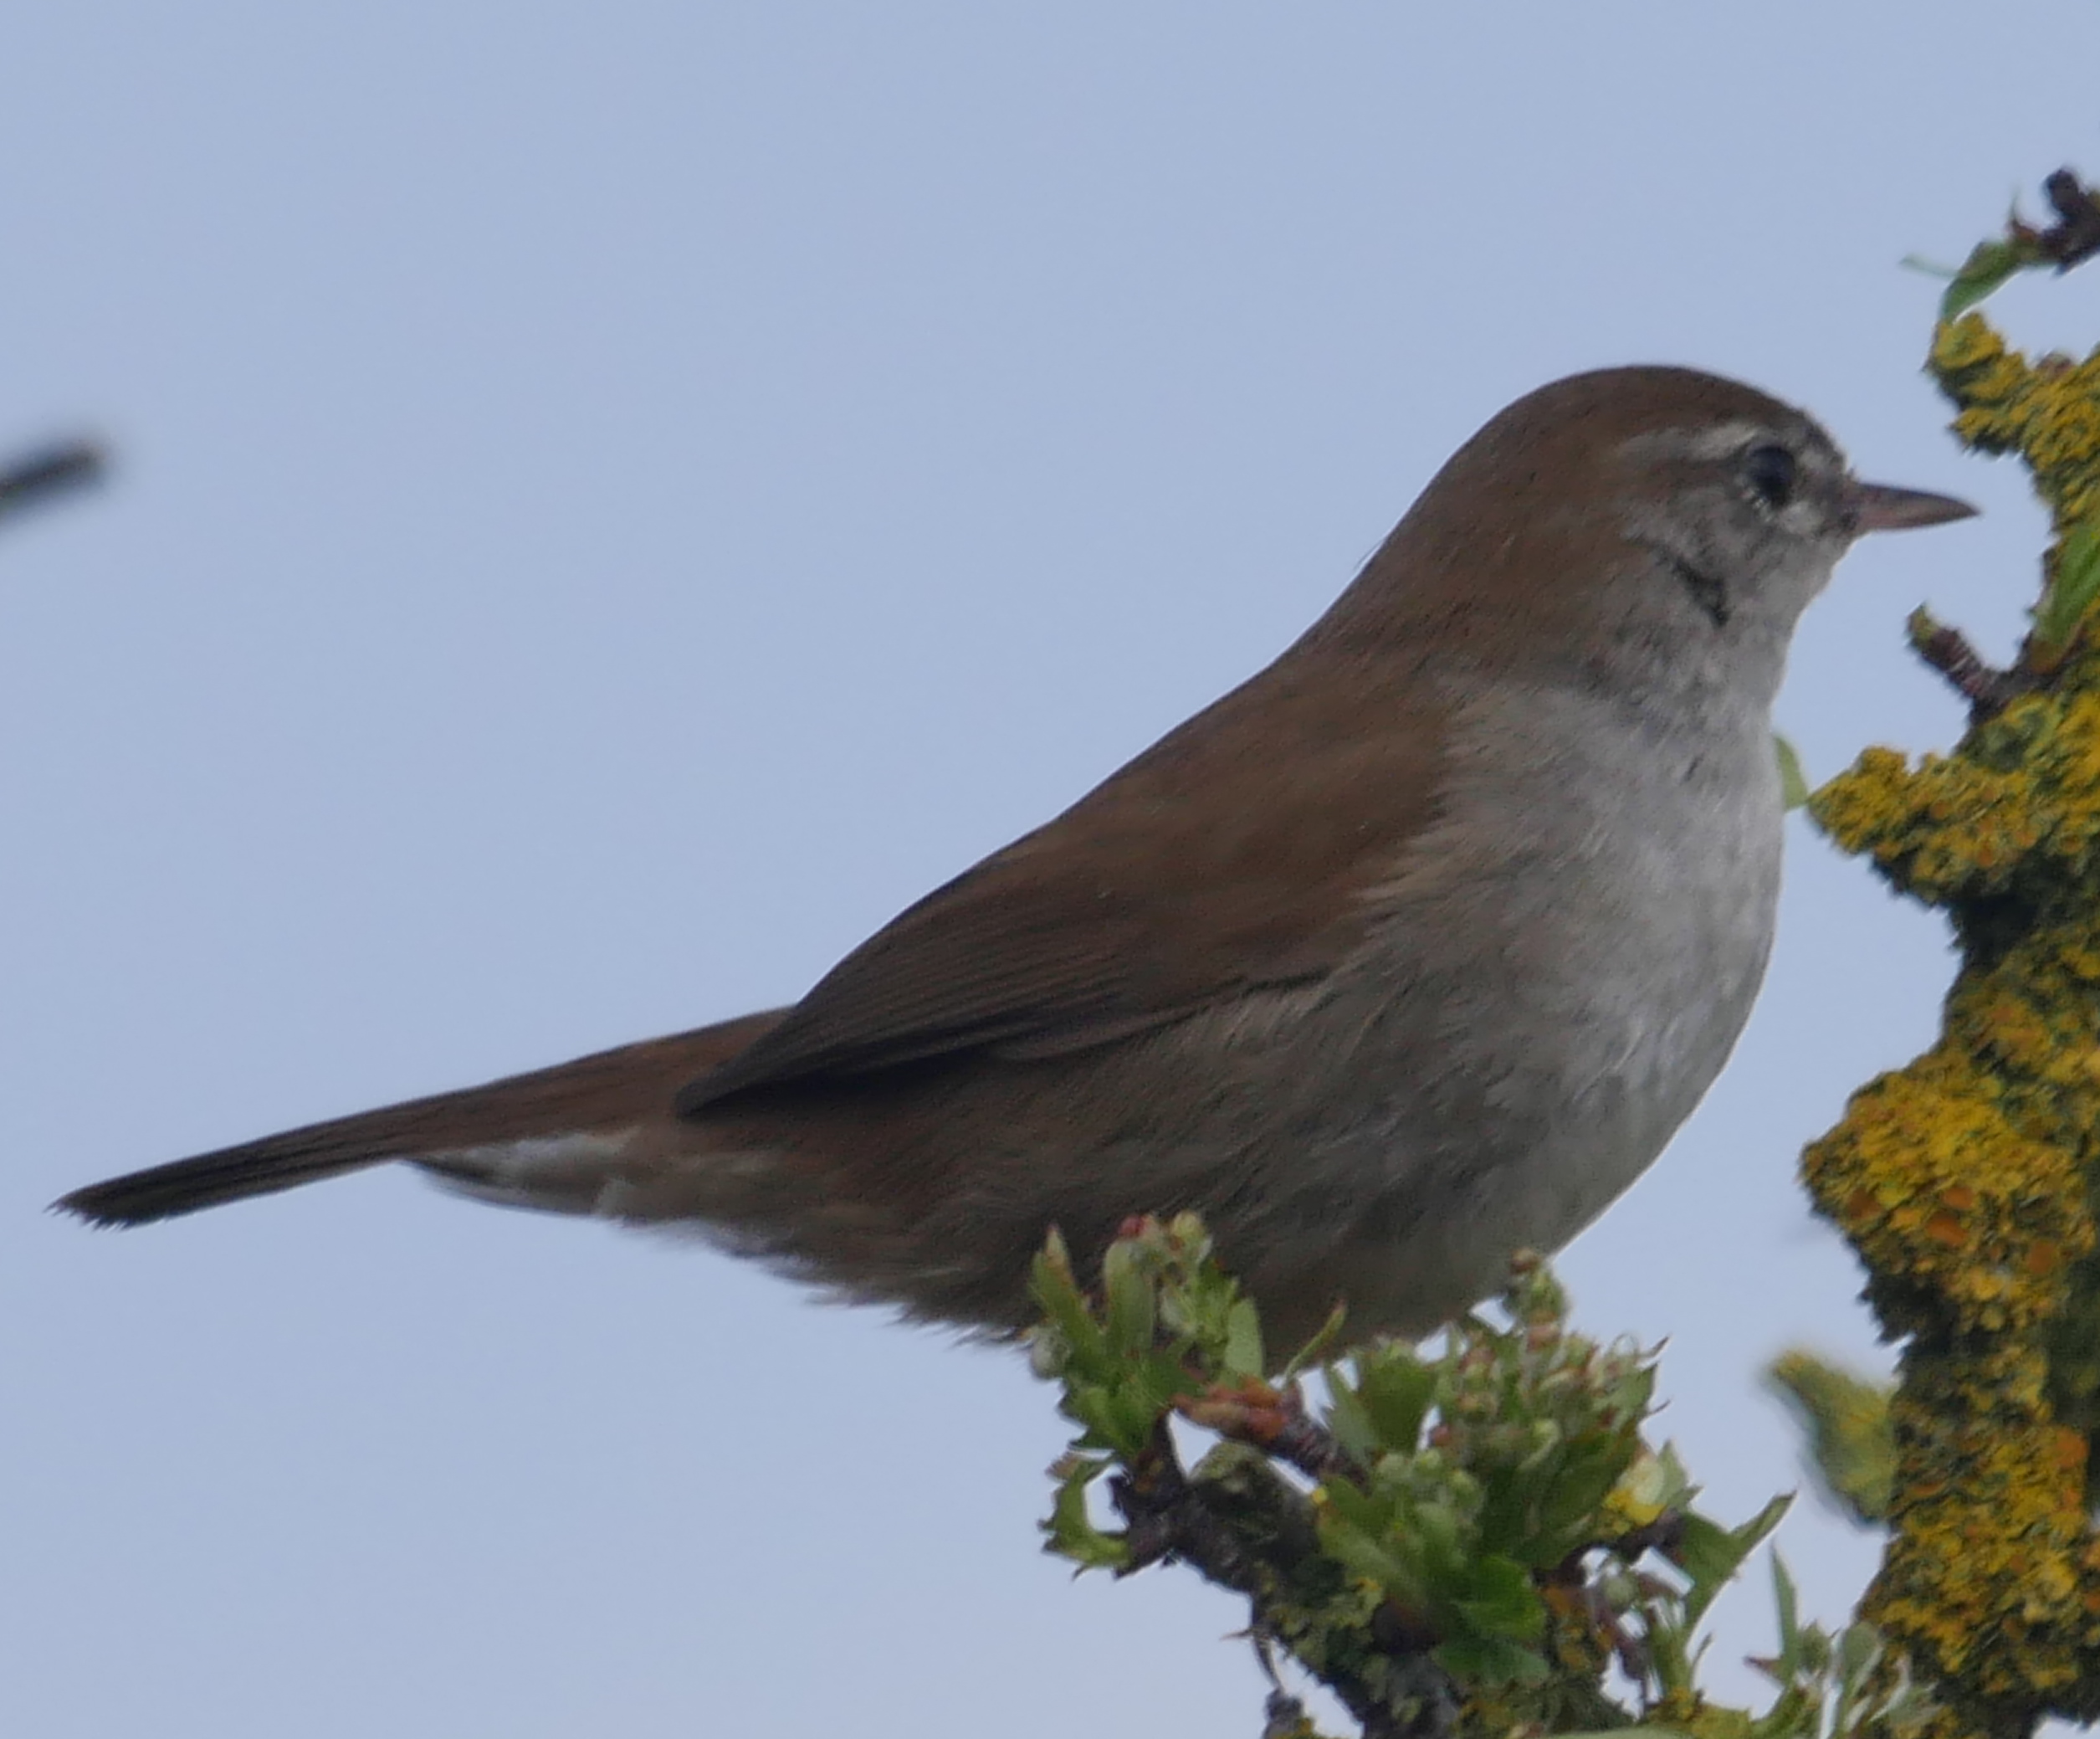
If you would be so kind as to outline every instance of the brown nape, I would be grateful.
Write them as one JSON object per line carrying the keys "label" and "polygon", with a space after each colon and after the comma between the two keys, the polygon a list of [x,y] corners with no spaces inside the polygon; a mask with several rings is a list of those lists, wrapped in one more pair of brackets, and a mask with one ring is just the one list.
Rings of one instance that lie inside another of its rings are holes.
{"label": "brown nape", "polygon": [[53,1206],[98,1225],[131,1225],[167,1218],[392,1161],[541,1136],[627,1126],[652,1116],[666,1116],[678,1090],[734,1056],[780,1018],[778,1010],[607,1051],[463,1091],[435,1095],[310,1126],[98,1182],[68,1194]]}

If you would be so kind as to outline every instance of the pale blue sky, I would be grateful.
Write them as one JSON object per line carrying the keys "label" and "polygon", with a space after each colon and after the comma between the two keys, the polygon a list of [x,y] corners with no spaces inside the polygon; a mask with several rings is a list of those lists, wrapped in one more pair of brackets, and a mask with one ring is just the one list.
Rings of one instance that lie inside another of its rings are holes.
{"label": "pale blue sky", "polygon": [[[40,1210],[68,1186],[212,1145],[786,1000],[898,907],[1052,810],[1277,650],[1335,592],[1450,448],[1517,392],[1583,366],[1656,359],[1732,372],[1816,409],[1871,476],[1970,495],[1985,520],[1861,551],[1804,628],[1782,716],[1818,777],[1870,741],[1945,741],[1958,710],[1900,650],[1902,617],[1922,599],[2002,650],[2028,590],[2036,521],[2015,471],[1958,457],[1917,367],[1935,290],[1901,255],[1954,256],[2059,162],[2098,168],[2089,4],[1805,6],[1271,4],[121,5],[72,0],[12,18],[0,65],[0,447],[88,423],[118,448],[115,486],[0,538],[0,1729],[42,1739],[389,1739],[1252,1733],[1260,1692],[1232,1602],[1175,1574],[1074,1584],[1035,1547],[1059,1424],[1018,1362],[835,1310],[708,1251],[469,1207],[388,1172],[131,1235],[93,1235]],[[1946,964],[1939,931],[1798,829],[1773,978],[1734,1066],[1663,1163],[1568,1259],[1587,1326],[1669,1339],[1667,1426],[1727,1515],[1795,1481],[1792,1435],[1754,1373],[1793,1339],[1872,1357],[1847,1259],[1799,1204],[1792,1157],[1857,1083],[1923,1040]],[[1815,1609],[1840,1616],[1872,1563],[1871,1545],[1805,1506],[1781,1536]],[[2100,332],[2099,278],[2008,294],[2016,331],[2072,343]],[[1715,1656],[1768,1644],[1761,1572]]]}

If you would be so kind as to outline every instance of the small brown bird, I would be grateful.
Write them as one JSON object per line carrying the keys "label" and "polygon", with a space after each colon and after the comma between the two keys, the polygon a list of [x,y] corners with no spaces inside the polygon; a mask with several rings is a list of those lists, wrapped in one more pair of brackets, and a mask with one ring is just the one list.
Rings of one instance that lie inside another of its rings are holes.
{"label": "small brown bird", "polygon": [[1495,418],[1451,459],[1335,604],[1272,665],[1165,737],[1059,816],[919,901],[850,955],[796,1004],[468,1090],[319,1124],[87,1187],[59,1205],[100,1224],[151,1221],[398,1159],[487,1201],[647,1224],[684,1223],[843,1295],[979,1331],[1010,1332],[1028,1321],[1027,1262],[1054,1223],[1078,1250],[1099,1250],[1128,1214],[1199,1209],[1284,1346],[1345,1302],[1352,1333],[1426,1331],[1494,1289],[1516,1248],[1559,1249],[1647,1167],[1718,1074],[1750,1010],[1773,936],[1783,813],[1770,720],[1795,623],[1859,534],[1966,517],[1958,500],[1857,481],[1816,423],[1751,387],[1676,367],[1628,367],[1575,376],[1530,394]]}

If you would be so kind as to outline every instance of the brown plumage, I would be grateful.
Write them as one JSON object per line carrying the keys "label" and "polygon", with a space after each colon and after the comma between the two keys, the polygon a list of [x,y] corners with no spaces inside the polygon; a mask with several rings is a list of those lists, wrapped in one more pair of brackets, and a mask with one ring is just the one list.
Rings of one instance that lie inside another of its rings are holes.
{"label": "brown plumage", "polygon": [[616,1049],[471,1089],[438,1095],[300,1128],[131,1173],[70,1193],[55,1205],[100,1225],[145,1223],[288,1188],[392,1160],[554,1136],[632,1121],[634,1105],[659,1097],[666,1105],[683,1085],[735,1054],[780,1017],[777,1011]]}
{"label": "brown plumage", "polygon": [[59,1204],[100,1224],[150,1221],[399,1158],[492,1201],[694,1229],[845,1294],[981,1330],[1024,1322],[1026,1261],[1053,1223],[1081,1249],[1098,1249],[1130,1213],[1201,1209],[1286,1340],[1345,1297],[1360,1329],[1425,1329],[1492,1286],[1513,1247],[1563,1242],[1647,1164],[1706,1087],[1749,1009],[1770,936],[1780,822],[1768,716],[1792,623],[1858,531],[1957,516],[1959,503],[1857,484],[1815,423],[1751,388],[1682,370],[1646,367],[1574,377],[1511,406],[1457,454],[1329,612],[1269,667],[1171,733],[1059,816],[915,905],[843,961],[796,1006],[291,1132],[89,1187]]}

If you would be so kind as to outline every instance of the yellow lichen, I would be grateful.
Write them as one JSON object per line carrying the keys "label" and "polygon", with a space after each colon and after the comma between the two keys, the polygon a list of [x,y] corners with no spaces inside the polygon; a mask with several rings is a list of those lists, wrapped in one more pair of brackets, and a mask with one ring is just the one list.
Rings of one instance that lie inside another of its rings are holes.
{"label": "yellow lichen", "polygon": [[[2067,644],[2023,652],[2018,700],[1974,726],[1951,752],[1917,760],[1876,748],[1815,797],[1811,813],[1841,848],[1868,859],[1894,887],[1949,914],[1963,956],[1937,1044],[1906,1068],[1881,1077],[1855,1095],[1841,1125],[1805,1152],[1804,1173],[1820,1209],[1846,1231],[1869,1270],[1868,1292],[1888,1332],[1906,1341],[1893,1413],[1897,1447],[1890,1549],[1862,1611],[1936,1683],[1935,1739],[2025,1732],[2044,1713],[2100,1714],[2100,1547],[2088,1519],[2089,1434],[2100,1427],[2100,1270],[2091,1202],[2100,1191],[2100,656],[2076,626]],[[2100,507],[2100,357],[2029,362],[1973,313],[1937,331],[1930,367],[1956,406],[1955,432],[1973,447],[2024,459],[2062,534]]]}
{"label": "yellow lichen", "polygon": [[1937,330],[1929,367],[1959,408],[1953,428],[1964,442],[1987,454],[2015,453],[2030,466],[2038,491],[2061,524],[2088,516],[2100,497],[2100,351],[2077,364],[2053,356],[2033,364],[2010,348],[1980,314],[1971,313]]}
{"label": "yellow lichen", "polygon": [[[1935,905],[2005,891],[2020,870],[2039,864],[2078,876],[2092,868],[2100,834],[2100,693],[2059,691],[2022,696],[2000,716],[1978,727],[1954,755],[1923,757],[1913,768],[1894,750],[1872,748],[1811,801],[1814,816],[1842,849],[1866,856],[1902,890]],[[2100,671],[2080,671],[2089,680]]]}

